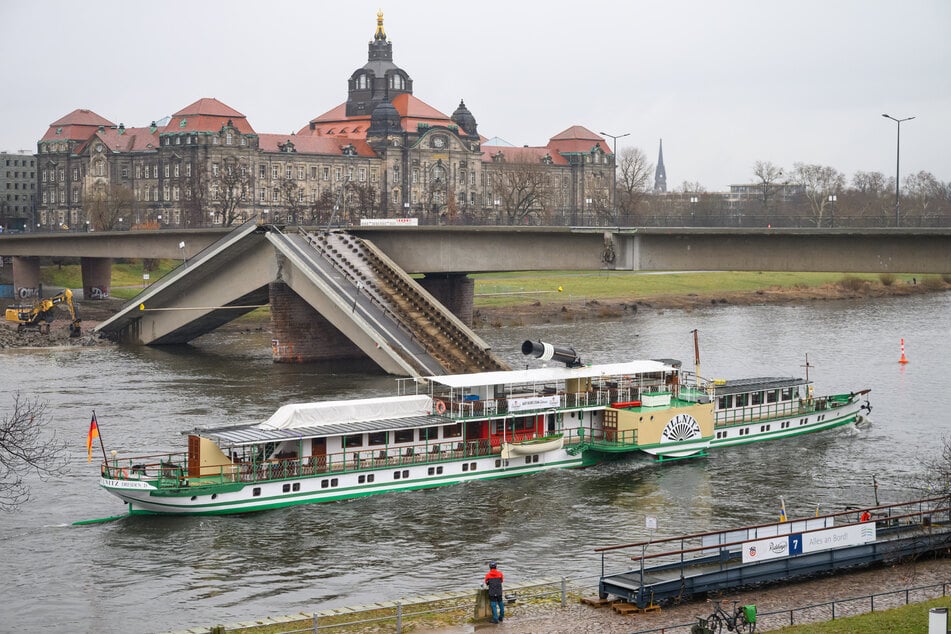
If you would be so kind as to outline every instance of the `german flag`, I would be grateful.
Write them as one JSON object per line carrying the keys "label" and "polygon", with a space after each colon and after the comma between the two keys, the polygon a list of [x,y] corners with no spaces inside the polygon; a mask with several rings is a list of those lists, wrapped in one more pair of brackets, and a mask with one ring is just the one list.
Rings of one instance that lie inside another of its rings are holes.
{"label": "german flag", "polygon": [[99,438],[99,432],[98,425],[95,413],[93,412],[88,433],[86,442],[87,452],[87,462],[91,462],[93,442],[95,438]]}

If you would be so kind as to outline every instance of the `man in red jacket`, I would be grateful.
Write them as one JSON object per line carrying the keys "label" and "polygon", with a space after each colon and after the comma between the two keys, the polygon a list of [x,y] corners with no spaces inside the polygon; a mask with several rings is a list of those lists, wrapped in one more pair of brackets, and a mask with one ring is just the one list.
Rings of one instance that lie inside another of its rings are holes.
{"label": "man in red jacket", "polygon": [[488,590],[488,595],[493,616],[492,623],[501,623],[504,619],[504,601],[502,585],[504,577],[502,572],[497,569],[497,563],[493,561],[489,565],[489,571],[485,576],[484,583]]}

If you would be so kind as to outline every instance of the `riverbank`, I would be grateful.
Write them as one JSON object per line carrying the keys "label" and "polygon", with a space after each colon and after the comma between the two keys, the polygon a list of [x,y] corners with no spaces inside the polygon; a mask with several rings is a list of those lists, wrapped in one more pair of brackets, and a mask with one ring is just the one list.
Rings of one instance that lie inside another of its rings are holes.
{"label": "riverbank", "polygon": [[[951,289],[951,282],[936,276],[883,281],[844,275],[839,281],[812,286],[798,283],[790,285],[769,285],[749,290],[716,290],[702,284],[687,284],[684,292],[674,293],[632,288],[619,296],[617,287],[601,287],[581,281],[577,285],[585,294],[554,292],[539,300],[533,291],[507,293],[504,301],[497,301],[496,294],[476,292],[472,326],[474,330],[525,325],[628,318],[647,311],[681,310],[688,311],[711,307],[803,303],[807,302],[917,296]],[[80,300],[75,303],[82,318],[82,338],[69,338],[66,319],[58,315],[51,325],[50,334],[44,335],[34,330],[18,333],[13,322],[0,322],[0,348],[17,348],[104,345],[111,343],[92,333],[94,326],[115,314],[129,300],[109,298],[104,300]],[[221,330],[234,331],[268,329],[271,316],[265,307],[222,326]]]}

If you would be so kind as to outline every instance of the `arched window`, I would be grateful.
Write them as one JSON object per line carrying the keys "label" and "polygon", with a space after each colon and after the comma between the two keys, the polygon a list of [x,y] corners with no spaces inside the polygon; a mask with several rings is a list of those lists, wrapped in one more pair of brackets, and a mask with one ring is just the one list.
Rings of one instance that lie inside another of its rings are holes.
{"label": "arched window", "polygon": [[361,74],[356,77],[355,84],[355,89],[359,90],[363,90],[367,89],[368,85],[367,76],[366,74]]}
{"label": "arched window", "polygon": [[400,90],[404,89],[404,81],[403,76],[397,73],[390,74],[390,88],[393,89]]}

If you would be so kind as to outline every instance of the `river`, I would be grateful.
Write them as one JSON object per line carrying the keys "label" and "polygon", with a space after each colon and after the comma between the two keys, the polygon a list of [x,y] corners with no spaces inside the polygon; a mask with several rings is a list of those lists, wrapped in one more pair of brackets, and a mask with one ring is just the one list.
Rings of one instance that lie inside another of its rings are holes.
{"label": "river", "polygon": [[[646,538],[645,516],[657,517],[657,535],[666,536],[776,519],[782,495],[791,517],[873,503],[872,476],[876,475],[883,504],[917,496],[906,487],[920,469],[920,459],[938,455],[943,437],[951,435],[947,389],[951,355],[951,293],[869,301],[827,301],[794,306],[713,307],[692,311],[645,311],[626,319],[483,330],[479,334],[514,367],[537,363],[520,355],[519,345],[527,337],[575,347],[586,363],[638,358],[678,358],[693,368],[692,329],[699,329],[704,377],[802,376],[807,352],[817,394],[871,388],[873,426],[859,433],[841,430],[784,441],[718,450],[706,458],[660,465],[632,459],[581,469],[239,516],[194,518],[138,517],[80,527],[71,522],[122,514],[124,505],[97,486],[99,455],[88,465],[84,443],[92,410],[96,411],[106,449],[125,455],[182,449],[185,428],[262,420],[286,402],[389,394],[395,385],[393,377],[322,373],[315,367],[271,364],[268,333],[222,333],[205,336],[195,346],[173,349],[107,348],[0,350],[0,401],[6,411],[16,390],[48,401],[56,436],[69,442],[70,473],[46,482],[30,477],[32,497],[16,512],[0,514],[0,539],[3,545],[1,630],[97,632],[159,632],[362,603],[433,591],[475,587],[489,559],[497,559],[511,582],[550,576],[586,577],[594,588],[601,561],[592,548]],[[905,337],[909,365],[899,366],[899,338]]]}

